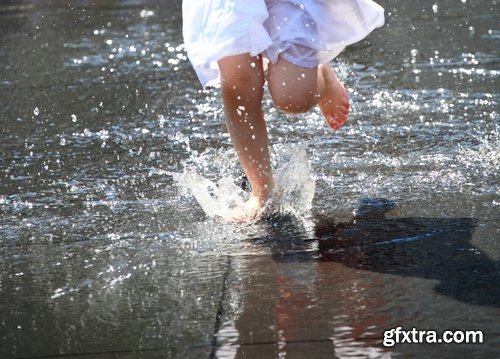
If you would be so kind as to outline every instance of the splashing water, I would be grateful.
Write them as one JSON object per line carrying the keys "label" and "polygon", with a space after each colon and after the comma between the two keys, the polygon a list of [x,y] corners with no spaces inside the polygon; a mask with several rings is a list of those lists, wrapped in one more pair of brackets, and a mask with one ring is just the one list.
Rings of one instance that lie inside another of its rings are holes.
{"label": "splashing water", "polygon": [[[236,208],[241,208],[248,199],[249,193],[236,184],[241,180],[241,175],[235,166],[238,162],[233,150],[220,150],[216,151],[209,149],[199,155],[193,152],[188,160],[183,163],[185,170],[181,173],[171,173],[179,187],[194,197],[207,216],[214,218],[226,218],[231,211]],[[272,196],[274,206],[283,214],[289,214],[299,217],[303,217],[310,211],[315,191],[315,182],[311,175],[311,166],[307,156],[306,149],[302,147],[294,148],[277,144],[273,149],[274,155],[274,165],[275,189]],[[217,176],[222,176],[218,179],[210,179]]]}
{"label": "splashing water", "polygon": [[462,146],[459,147],[459,161],[468,169],[474,166],[480,167],[484,175],[492,174],[497,175],[500,167],[500,126],[496,126],[493,132],[486,134],[484,138],[479,138],[480,144],[474,148],[466,148]]}
{"label": "splashing water", "polygon": [[276,190],[281,194],[279,204],[280,208],[280,212],[292,214],[298,217],[302,217],[310,211],[315,192],[315,182],[311,175],[311,165],[304,147],[294,148],[283,147],[275,149],[279,163],[275,172]]}
{"label": "splashing water", "polygon": [[221,178],[217,183],[200,175],[192,169],[188,169],[183,173],[174,177],[177,183],[188,188],[206,214],[210,217],[220,217],[224,218],[231,209],[242,206],[246,198],[246,194],[241,188],[234,184],[230,178],[226,177]]}

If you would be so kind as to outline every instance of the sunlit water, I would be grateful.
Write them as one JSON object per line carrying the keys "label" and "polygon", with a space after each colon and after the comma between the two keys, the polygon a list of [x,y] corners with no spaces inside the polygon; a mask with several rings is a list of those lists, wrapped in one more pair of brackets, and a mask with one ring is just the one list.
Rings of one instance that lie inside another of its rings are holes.
{"label": "sunlit water", "polygon": [[[418,263],[378,263],[376,258],[387,255],[387,244],[411,243],[394,249],[407,262],[406,251],[428,250],[425,258],[446,273],[460,273],[461,263],[474,260],[462,253],[484,259],[484,268],[497,268],[500,255],[498,220],[500,216],[500,123],[498,113],[498,32],[493,1],[421,2],[417,5],[385,2],[390,22],[366,41],[347,50],[334,66],[349,90],[352,106],[350,120],[339,132],[331,132],[317,111],[289,118],[275,110],[267,93],[264,106],[272,147],[273,165],[280,194],[280,215],[263,222],[244,226],[221,221],[230,209],[241,204],[248,194],[242,187],[243,175],[226,132],[218,89],[201,90],[186,58],[179,29],[181,25],[179,5],[143,1],[92,5],[80,0],[72,8],[57,1],[45,6],[26,1],[19,5],[1,5],[0,26],[1,53],[0,113],[2,117],[0,219],[1,315],[2,353],[9,357],[95,351],[110,342],[114,350],[127,350],[130,341],[142,348],[158,347],[158,338],[171,338],[162,350],[182,358],[187,348],[217,347],[211,354],[229,358],[240,353],[246,343],[275,341],[286,355],[286,342],[318,340],[318,353],[329,350],[320,344],[333,341],[339,357],[379,357],[389,352],[380,348],[380,330],[403,323],[426,326],[433,317],[438,328],[477,326],[498,334],[498,312],[494,297],[477,299],[467,289],[457,295],[452,289],[433,286],[446,277],[419,270]],[[463,257],[446,265],[427,255],[435,251],[446,257],[448,248],[460,248]],[[297,323],[316,318],[316,335],[307,336]],[[260,318],[267,318],[266,310],[276,312],[265,334],[258,326]],[[276,307],[249,311],[260,306],[259,297],[275,298]],[[329,303],[333,294],[338,306],[326,305],[323,318],[310,309]],[[212,314],[223,301],[224,311],[214,331]],[[364,212],[373,213],[382,208],[374,222],[360,222]],[[125,317],[135,320],[120,340],[114,331],[123,332]],[[53,345],[33,338],[43,331],[50,333]],[[408,282],[387,279],[395,268]],[[355,318],[364,318],[370,325],[360,329]],[[103,334],[110,325],[109,333],[91,338],[92,329]],[[332,228],[346,230],[338,239]],[[491,355],[493,346],[484,345],[483,352]],[[421,298],[412,295],[410,288],[418,288]],[[282,308],[300,308],[292,315]],[[485,270],[490,281],[499,278]],[[362,256],[374,252],[367,262]],[[416,355],[412,348],[403,353]],[[443,238],[439,245],[431,241]]]}

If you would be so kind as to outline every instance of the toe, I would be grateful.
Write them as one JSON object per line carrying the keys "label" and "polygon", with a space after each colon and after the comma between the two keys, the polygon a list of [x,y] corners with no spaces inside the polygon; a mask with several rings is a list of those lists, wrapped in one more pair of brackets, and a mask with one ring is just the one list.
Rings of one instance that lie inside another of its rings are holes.
{"label": "toe", "polygon": [[328,121],[327,121],[331,129],[337,130],[346,122],[347,118],[347,116],[345,115],[333,115],[328,117]]}

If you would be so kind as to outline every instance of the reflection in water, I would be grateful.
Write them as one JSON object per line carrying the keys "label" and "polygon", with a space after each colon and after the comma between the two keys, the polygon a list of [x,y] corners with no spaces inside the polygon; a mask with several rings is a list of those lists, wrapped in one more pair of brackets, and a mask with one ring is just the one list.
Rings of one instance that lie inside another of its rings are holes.
{"label": "reflection in water", "polygon": [[[313,354],[318,358],[342,357],[390,357],[388,350],[381,345],[384,330],[398,326],[414,327],[418,322],[418,302],[426,298],[417,292],[426,286],[414,278],[435,280],[434,292],[464,303],[498,308],[500,295],[498,265],[470,243],[476,220],[468,218],[390,218],[385,215],[396,207],[396,202],[381,198],[362,200],[351,222],[339,223],[330,218],[315,218],[314,240],[309,239],[301,223],[290,217],[274,218],[269,224],[266,235],[252,240],[255,246],[271,249],[271,257],[243,258],[241,281],[243,297],[242,312],[234,322],[228,322],[217,334],[219,344],[218,355],[225,358],[234,355],[239,358],[268,357],[302,357]],[[393,278],[405,277],[416,286],[395,285]]]}

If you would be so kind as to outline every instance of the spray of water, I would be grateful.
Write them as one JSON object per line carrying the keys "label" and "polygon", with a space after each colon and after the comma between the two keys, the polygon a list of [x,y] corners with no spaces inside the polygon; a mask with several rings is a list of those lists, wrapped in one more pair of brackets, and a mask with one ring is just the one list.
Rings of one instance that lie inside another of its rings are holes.
{"label": "spray of water", "polygon": [[[209,149],[200,154],[193,152],[188,160],[183,163],[183,173],[171,173],[178,186],[186,193],[194,197],[207,216],[214,218],[227,218],[230,212],[236,208],[242,207],[250,195],[236,183],[241,182],[242,175],[234,164],[238,164],[237,159],[232,149],[216,151]],[[281,213],[302,217],[306,215],[311,208],[315,190],[315,182],[311,174],[311,166],[307,156],[306,148],[300,147],[293,147],[282,145],[273,146],[275,188],[272,198],[272,206]]]}

